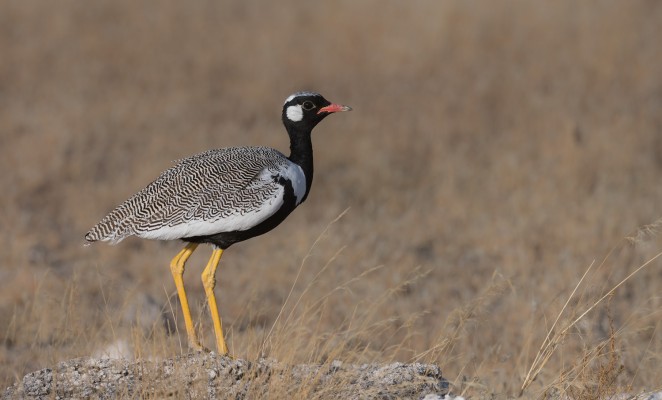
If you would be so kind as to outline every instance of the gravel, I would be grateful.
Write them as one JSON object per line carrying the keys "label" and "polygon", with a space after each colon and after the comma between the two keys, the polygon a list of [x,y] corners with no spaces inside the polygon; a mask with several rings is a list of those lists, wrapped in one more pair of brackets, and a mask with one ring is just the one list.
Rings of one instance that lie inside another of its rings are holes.
{"label": "gravel", "polygon": [[143,397],[156,398],[170,397],[191,399],[204,398],[222,398],[237,399],[286,396],[301,398],[384,399],[412,398],[417,399],[451,399],[448,382],[442,377],[440,368],[436,365],[415,363],[411,364],[396,363],[388,364],[349,364],[337,361],[322,365],[305,364],[290,366],[271,359],[264,359],[254,362],[217,355],[213,353],[193,353],[185,356],[155,361],[102,358],[82,358],[61,362],[53,368],[47,368],[27,374],[22,381],[5,390],[2,399],[50,399],[91,398],[106,399]]}

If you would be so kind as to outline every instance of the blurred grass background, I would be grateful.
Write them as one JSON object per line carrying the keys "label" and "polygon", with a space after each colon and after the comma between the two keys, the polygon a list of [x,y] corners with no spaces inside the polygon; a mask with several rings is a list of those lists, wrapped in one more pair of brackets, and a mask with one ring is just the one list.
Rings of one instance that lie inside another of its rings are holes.
{"label": "blurred grass background", "polygon": [[[0,233],[3,245],[0,261],[0,381],[5,387],[26,373],[56,361],[93,354],[119,338],[135,343],[161,343],[142,355],[186,352],[184,332],[168,264],[182,244],[127,240],[115,248],[103,244],[83,248],[83,235],[108,211],[152,180],[174,160],[211,148],[241,145],[266,145],[288,152],[287,138],[279,120],[283,98],[300,89],[319,91],[330,100],[353,106],[354,112],[330,118],[314,131],[316,174],[309,200],[274,232],[230,248],[221,262],[217,291],[230,346],[239,357],[269,356],[294,362],[319,361],[331,356],[351,361],[436,361],[456,387],[476,393],[516,394],[541,341],[575,284],[593,259],[600,261],[625,236],[662,216],[662,50],[662,3],[654,1],[529,2],[423,1],[245,2],[241,1],[143,2],[121,1],[0,2]],[[662,337],[660,331],[662,270],[659,262],[637,276],[582,321],[533,387],[542,392],[585,358],[588,351],[619,332],[610,356],[618,355],[618,387],[653,389],[661,380]],[[574,306],[577,310],[590,303],[591,293],[603,293],[662,247],[658,239],[632,247],[617,247]],[[185,276],[189,295],[208,345],[214,343],[199,276],[210,252],[201,247],[191,260]],[[281,346],[261,347],[309,253],[291,298],[302,298],[303,311],[289,301],[285,314],[299,315],[297,341],[290,341],[286,330],[274,339]],[[356,324],[363,327],[339,353],[327,349],[328,344],[343,340]],[[348,207],[348,211],[321,236],[326,227]],[[180,332],[167,334],[174,318]]]}

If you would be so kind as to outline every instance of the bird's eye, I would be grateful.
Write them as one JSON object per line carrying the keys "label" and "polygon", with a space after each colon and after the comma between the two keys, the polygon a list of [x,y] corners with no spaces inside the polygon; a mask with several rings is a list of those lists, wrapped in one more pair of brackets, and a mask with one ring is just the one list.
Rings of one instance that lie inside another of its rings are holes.
{"label": "bird's eye", "polygon": [[316,107],[315,106],[311,101],[305,101],[302,105],[303,109],[306,110],[311,110]]}

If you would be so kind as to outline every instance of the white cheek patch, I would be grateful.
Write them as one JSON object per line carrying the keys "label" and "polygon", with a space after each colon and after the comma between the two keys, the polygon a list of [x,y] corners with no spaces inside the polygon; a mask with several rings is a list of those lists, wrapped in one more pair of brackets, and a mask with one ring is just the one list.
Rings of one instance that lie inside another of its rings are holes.
{"label": "white cheek patch", "polygon": [[294,106],[289,106],[286,111],[286,115],[289,120],[296,122],[301,121],[303,118],[303,111],[301,105],[292,105]]}

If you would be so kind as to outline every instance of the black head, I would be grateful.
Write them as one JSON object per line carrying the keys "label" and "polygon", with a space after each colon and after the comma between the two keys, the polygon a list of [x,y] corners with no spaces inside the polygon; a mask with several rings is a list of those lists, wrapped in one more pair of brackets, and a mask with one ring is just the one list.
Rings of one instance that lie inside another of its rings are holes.
{"label": "black head", "polygon": [[310,92],[298,92],[288,97],[285,101],[282,112],[282,120],[289,132],[292,129],[296,131],[311,131],[319,122],[332,113],[343,111],[350,111],[351,107],[331,103],[318,93]]}

